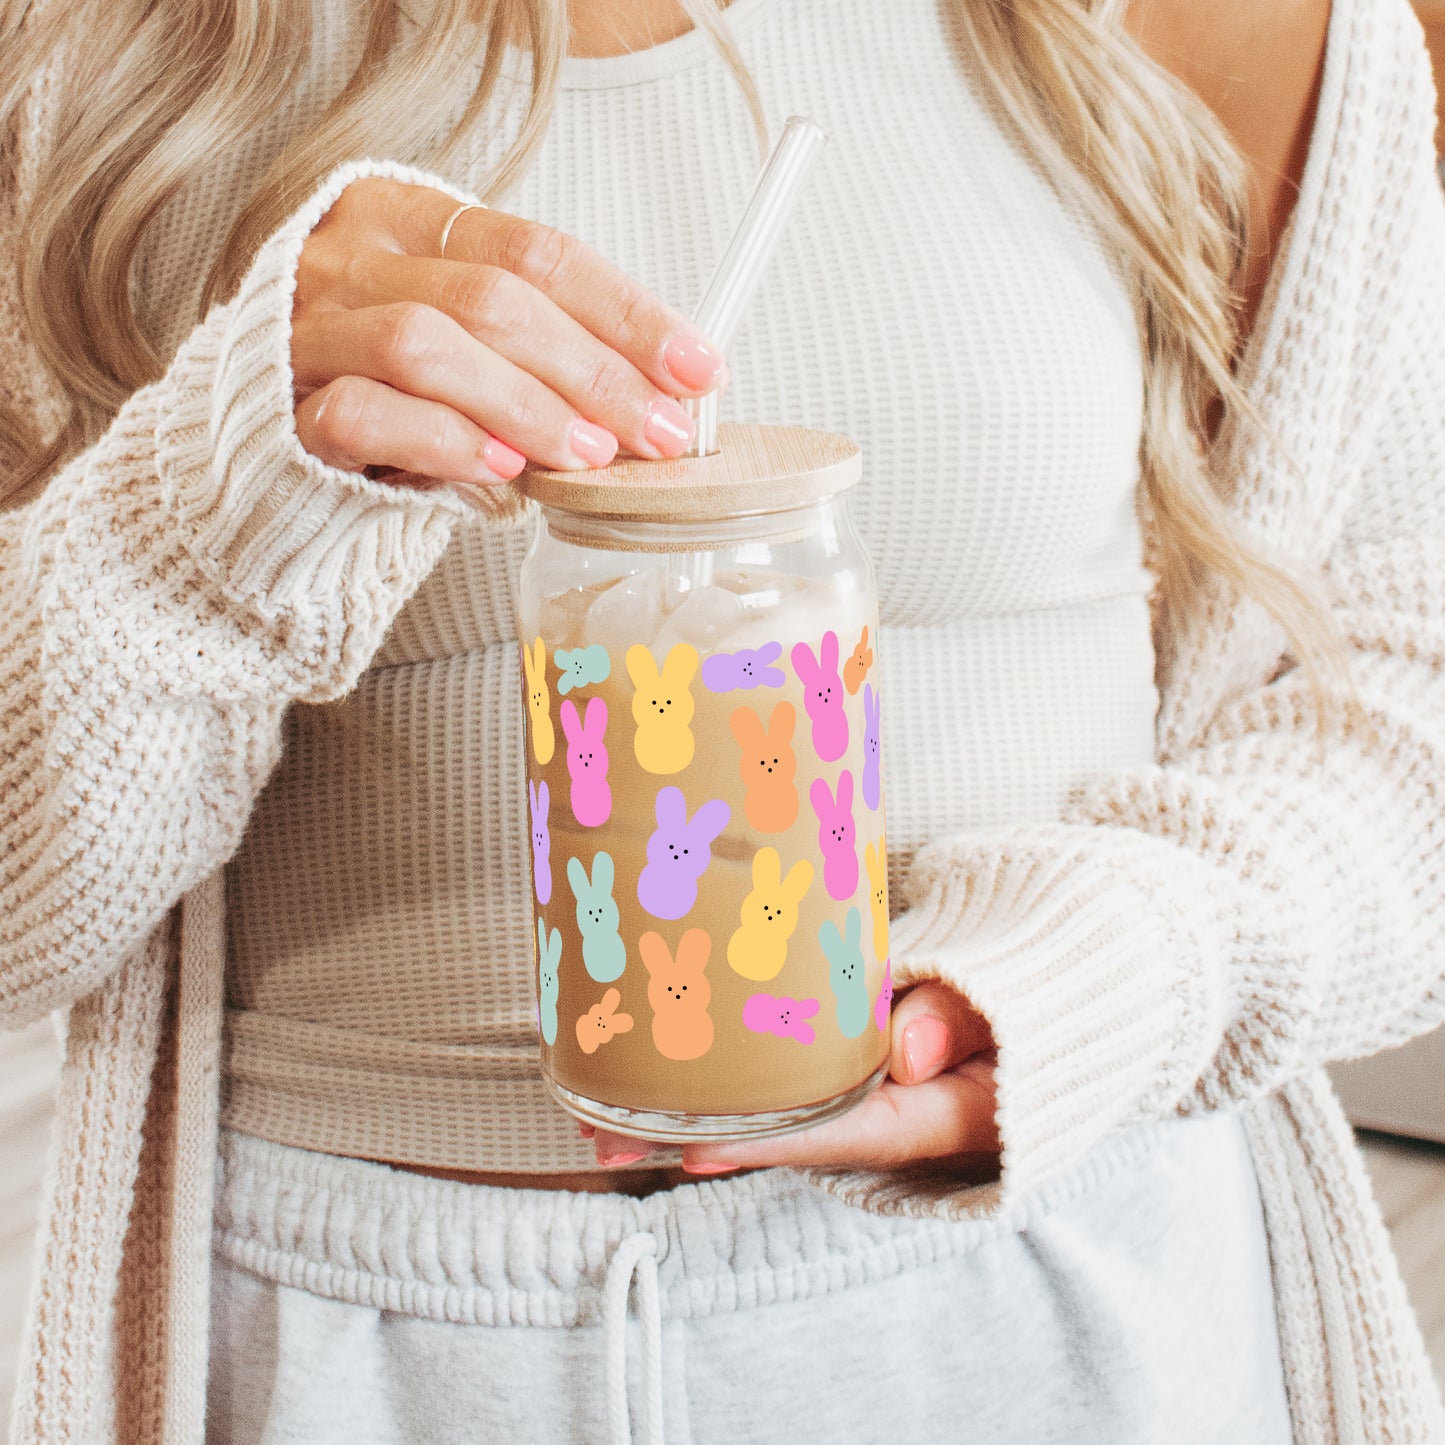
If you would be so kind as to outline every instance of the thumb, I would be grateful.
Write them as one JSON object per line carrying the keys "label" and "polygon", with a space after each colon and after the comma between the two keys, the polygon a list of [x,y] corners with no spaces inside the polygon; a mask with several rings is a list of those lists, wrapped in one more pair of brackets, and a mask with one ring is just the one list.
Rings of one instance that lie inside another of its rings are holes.
{"label": "thumb", "polygon": [[939,981],[927,981],[909,990],[894,1008],[891,1021],[891,1075],[899,1084],[916,1085],[955,1067],[975,1055],[993,1050],[995,1044],[989,1024],[962,993]]}

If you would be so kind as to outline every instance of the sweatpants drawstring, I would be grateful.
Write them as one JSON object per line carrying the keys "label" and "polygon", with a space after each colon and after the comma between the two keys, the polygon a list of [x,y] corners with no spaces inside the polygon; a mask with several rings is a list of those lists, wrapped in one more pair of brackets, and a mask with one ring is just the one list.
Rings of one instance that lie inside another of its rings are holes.
{"label": "sweatpants drawstring", "polygon": [[603,1307],[609,1428],[612,1445],[631,1445],[627,1400],[626,1332],[629,1297],[634,1273],[637,1277],[640,1322],[642,1329],[646,1394],[641,1419],[641,1437],[647,1445],[663,1445],[661,1320],[656,1258],[658,1246],[654,1234],[638,1231],[621,1240],[609,1264],[603,1290]]}

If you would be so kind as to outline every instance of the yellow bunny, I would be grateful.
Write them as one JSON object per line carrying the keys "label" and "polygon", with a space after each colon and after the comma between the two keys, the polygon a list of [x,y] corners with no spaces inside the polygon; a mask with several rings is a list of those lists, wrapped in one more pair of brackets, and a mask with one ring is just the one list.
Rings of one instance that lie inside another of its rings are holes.
{"label": "yellow bunny", "polygon": [[865,847],[865,862],[870,884],[869,899],[873,923],[873,945],[877,959],[882,962],[888,959],[888,929],[889,917],[887,872],[885,840],[881,837],[876,844],[870,843]]}
{"label": "yellow bunny", "polygon": [[550,695],[546,679],[546,652],[543,640],[539,635],[531,651],[524,643],[522,652],[527,684],[527,704],[531,719],[532,740],[534,753],[538,765],[545,766],[553,757],[555,746],[555,731],[550,716]]}
{"label": "yellow bunny", "polygon": [[695,742],[690,726],[696,705],[689,688],[699,668],[699,654],[693,646],[679,643],[671,647],[660,673],[648,646],[634,644],[626,653],[626,666],[635,688],[631,712],[637,725],[633,748],[640,767],[655,775],[673,775],[687,768],[694,756]]}
{"label": "yellow bunny", "polygon": [[814,871],[811,862],[803,860],[793,865],[785,880],[782,876],[780,856],[775,848],[764,847],[755,854],[752,868],[753,888],[741,905],[741,926],[731,937],[728,948],[728,963],[739,976],[756,981],[772,980],[781,970],[786,960],[787,943],[799,923],[799,905],[812,883]]}

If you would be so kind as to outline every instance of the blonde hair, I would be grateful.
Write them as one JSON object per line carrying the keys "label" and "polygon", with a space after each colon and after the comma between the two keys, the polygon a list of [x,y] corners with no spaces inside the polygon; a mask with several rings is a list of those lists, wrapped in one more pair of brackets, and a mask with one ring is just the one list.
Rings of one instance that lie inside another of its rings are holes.
{"label": "blonde hair", "polygon": [[[1212,415],[1251,416],[1232,371],[1238,337],[1233,282],[1245,253],[1247,208],[1244,164],[1219,123],[1196,97],[1144,54],[1123,28],[1125,0],[945,0],[962,61],[978,75],[998,110],[1061,189],[1080,204],[1132,276],[1145,365],[1145,413],[1140,458],[1164,638],[1186,623],[1205,577],[1213,575],[1256,599],[1280,622],[1307,663],[1329,652],[1327,621],[1308,588],[1283,564],[1243,544],[1203,460]],[[0,498],[44,477],[98,434],[129,394],[160,375],[165,361],[138,321],[129,283],[141,236],[162,207],[192,178],[213,166],[294,89],[313,44],[311,0],[92,0],[91,5],[0,0],[0,117],[13,137],[29,104],[55,105],[55,145],[33,177],[11,175],[9,204],[19,205],[21,297],[26,326],[67,407],[56,438],[42,439],[14,400],[0,400],[0,459],[17,458]],[[243,210],[214,265],[202,306],[232,289],[257,246],[338,162],[373,153],[443,167],[476,128],[498,82],[505,41],[519,43],[533,57],[529,105],[517,134],[484,187],[483,198],[497,202],[523,174],[548,126],[567,40],[566,0],[429,0],[426,17],[407,35],[394,0],[371,0],[365,45],[349,80],[318,122],[283,152]],[[741,87],[763,146],[767,130],[759,97],[713,0],[678,0],[685,12],[717,45]]]}

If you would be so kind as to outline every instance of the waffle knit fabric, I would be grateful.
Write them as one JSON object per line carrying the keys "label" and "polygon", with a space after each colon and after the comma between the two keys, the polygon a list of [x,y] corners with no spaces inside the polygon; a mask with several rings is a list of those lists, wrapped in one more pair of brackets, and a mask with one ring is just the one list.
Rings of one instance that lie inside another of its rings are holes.
{"label": "waffle knit fabric", "polygon": [[[1403,1041],[1445,1018],[1445,824],[1445,213],[1429,148],[1431,89],[1419,32],[1403,0],[1336,0],[1314,137],[1296,214],[1241,375],[1268,429],[1221,435],[1210,459],[1246,528],[1324,568],[1363,714],[1333,717],[1319,738],[1308,683],[1284,666],[1281,634],[1256,608],[1220,590],[1207,596],[1199,630],[1170,640],[1156,765],[1099,783],[1055,823],[937,841],[915,858],[893,947],[898,982],[942,977],[979,1003],[998,1035],[1003,1174],[994,1188],[963,1190],[943,1177],[827,1176],[828,1188],[871,1209],[914,1214],[983,1212],[1044,1180],[1120,1124],[1199,1109],[1240,1108],[1247,1122],[1265,1201],[1284,1363],[1298,1441],[1445,1439],[1440,1401],[1357,1152],[1319,1066]],[[442,184],[394,165],[343,166],[261,250],[238,293],[186,339],[163,378],[128,401],[103,437],[28,503],[0,516],[0,1027],[70,1005],[68,1054],[13,1432],[15,1441],[200,1441],[204,1427],[207,1287],[225,929],[220,867],[238,846],[251,804],[276,761],[285,708],[345,695],[446,545],[460,508],[447,494],[393,490],[305,455],[292,429],[287,330],[296,257],[307,232],[350,178],[377,172]],[[0,271],[0,367],[43,428],[57,413],[15,308],[13,264]],[[48,136],[50,80],[38,79],[15,154],[21,199]]]}

